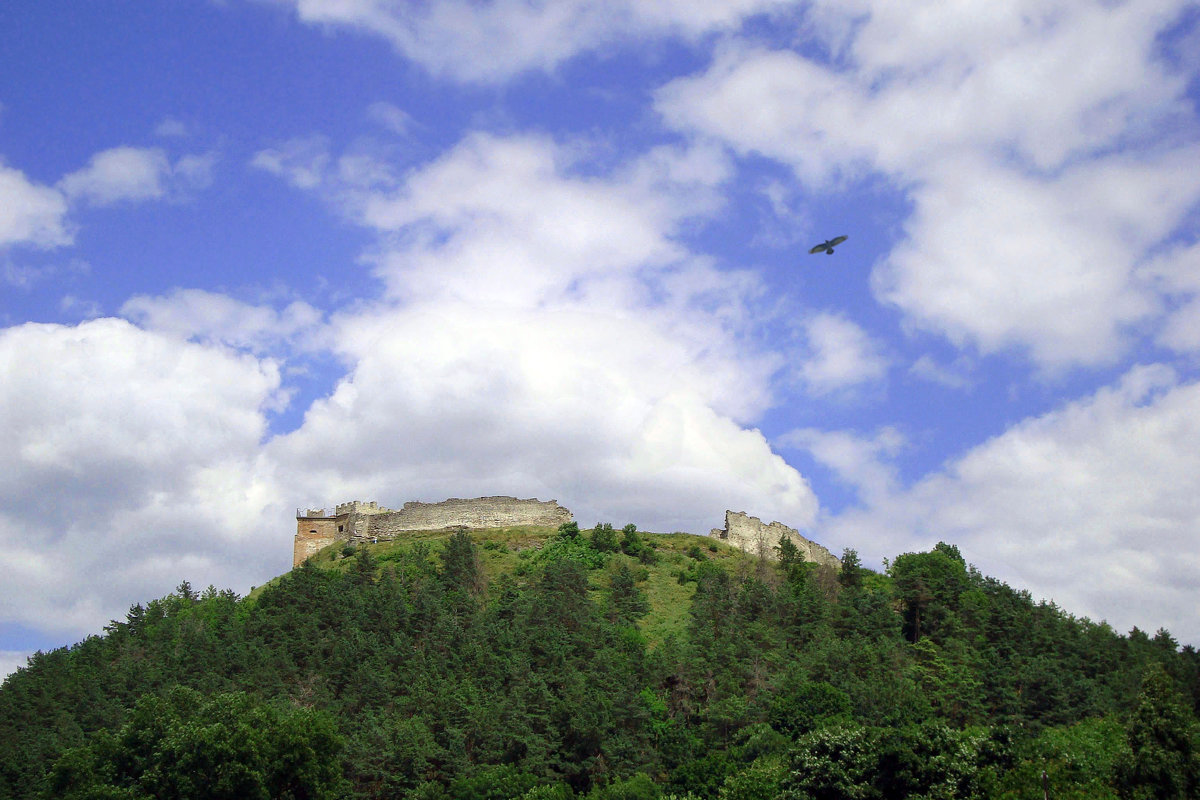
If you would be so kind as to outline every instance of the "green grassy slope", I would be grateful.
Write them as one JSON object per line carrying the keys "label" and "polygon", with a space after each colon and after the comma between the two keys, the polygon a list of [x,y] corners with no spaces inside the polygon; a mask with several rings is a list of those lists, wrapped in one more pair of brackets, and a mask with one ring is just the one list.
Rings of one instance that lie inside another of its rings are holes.
{"label": "green grassy slope", "polygon": [[[696,589],[694,581],[680,581],[680,574],[689,572],[700,560],[712,560],[728,568],[751,569],[758,559],[711,537],[682,533],[661,534],[638,531],[659,557],[650,564],[620,552],[612,554],[607,568],[590,573],[593,596],[597,599],[607,585],[609,575],[623,563],[631,566],[650,605],[650,612],[640,621],[640,629],[652,649],[670,635],[681,635],[686,627],[689,604]],[[468,531],[478,547],[485,579],[490,583],[503,574],[522,575],[521,565],[556,535],[556,529],[537,527],[512,527]],[[415,531],[401,538],[365,545],[380,570],[416,546],[427,546],[437,553],[454,532],[441,531]],[[318,568],[342,571],[350,570],[357,556],[345,543],[336,543],[321,550],[309,560]],[[275,582],[277,578],[250,592],[251,600]],[[581,530],[580,536],[590,537],[592,530]]]}

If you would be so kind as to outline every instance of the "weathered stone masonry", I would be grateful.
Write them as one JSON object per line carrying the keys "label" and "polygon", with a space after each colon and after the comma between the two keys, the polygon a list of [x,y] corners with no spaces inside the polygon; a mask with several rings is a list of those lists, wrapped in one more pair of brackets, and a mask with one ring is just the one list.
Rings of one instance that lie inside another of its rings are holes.
{"label": "weathered stone masonry", "polygon": [[776,521],[765,525],[759,518],[749,516],[742,512],[735,512],[726,510],[725,529],[713,529],[710,535],[750,553],[774,559],[779,558],[776,549],[781,537],[785,536],[793,542],[806,561],[840,570],[840,560],[824,547],[804,537],[796,530]]}
{"label": "weathered stone masonry", "polygon": [[[469,499],[454,498],[438,503],[406,502],[399,511],[383,507],[374,502],[355,501],[337,505],[331,515],[323,509],[297,510],[297,530],[294,542],[293,567],[297,566],[323,548],[338,542],[352,543],[394,539],[408,532],[460,529],[491,529],[520,526],[555,528],[573,519],[571,512],[553,500],[547,501],[500,496]],[[713,529],[711,535],[747,552],[773,559],[777,558],[776,548],[782,535],[794,543],[805,560],[838,569],[841,562],[824,547],[803,537],[794,529],[775,521],[767,524],[742,512],[726,511],[724,529]]]}
{"label": "weathered stone masonry", "polygon": [[406,532],[457,529],[489,529],[522,526],[554,528],[573,519],[571,512],[559,505],[556,500],[545,501],[499,496],[470,499],[453,498],[439,503],[406,502],[400,510],[389,509],[372,502],[355,501],[337,505],[332,515],[327,515],[324,509],[310,509],[297,513],[297,531],[294,543],[293,566],[297,566],[323,548],[340,541],[351,543],[373,540],[393,539]]}

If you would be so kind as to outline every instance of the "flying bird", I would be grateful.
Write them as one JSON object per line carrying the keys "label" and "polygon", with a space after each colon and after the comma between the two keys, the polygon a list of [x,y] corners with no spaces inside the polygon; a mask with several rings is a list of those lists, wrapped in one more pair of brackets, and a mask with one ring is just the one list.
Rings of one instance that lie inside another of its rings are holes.
{"label": "flying bird", "polygon": [[815,254],[823,251],[828,255],[832,255],[834,251],[833,248],[838,245],[847,240],[848,236],[841,235],[817,245],[810,249],[810,254]]}

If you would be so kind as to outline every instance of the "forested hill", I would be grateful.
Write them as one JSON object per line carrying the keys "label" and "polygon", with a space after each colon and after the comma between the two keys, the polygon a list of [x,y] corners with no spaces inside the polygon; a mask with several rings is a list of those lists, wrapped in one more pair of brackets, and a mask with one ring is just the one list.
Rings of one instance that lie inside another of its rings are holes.
{"label": "forested hill", "polygon": [[1044,784],[1051,798],[1198,797],[1200,661],[1191,646],[1180,649],[1167,632],[1119,634],[977,573],[951,545],[895,557],[884,576],[862,569],[853,551],[845,552],[841,572],[805,565],[785,541],[778,562],[751,557],[702,537],[567,527],[552,535],[518,530],[422,537],[361,550],[335,548],[243,598],[229,591],[194,592],[185,582],[174,594],[131,608],[126,619],[70,648],[39,654],[0,688],[0,798],[421,798],[432,800],[715,798],[722,800],[858,798],[1043,798]]}

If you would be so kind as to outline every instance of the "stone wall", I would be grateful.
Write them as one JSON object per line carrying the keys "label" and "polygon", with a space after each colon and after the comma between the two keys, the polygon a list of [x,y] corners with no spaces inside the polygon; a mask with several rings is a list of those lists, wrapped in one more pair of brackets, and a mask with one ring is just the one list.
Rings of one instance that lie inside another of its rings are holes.
{"label": "stone wall", "polygon": [[735,512],[727,510],[724,529],[713,529],[710,535],[750,553],[773,559],[779,558],[776,548],[782,536],[790,538],[806,561],[840,569],[840,560],[822,546],[800,535],[798,531],[775,521],[765,525],[759,518],[750,516],[743,512]]}
{"label": "stone wall", "polygon": [[522,526],[556,528],[563,523],[573,521],[572,513],[553,500],[545,501],[500,496],[469,499],[452,498],[438,503],[406,502],[400,510],[352,517],[352,539],[390,539],[406,532],[462,528],[473,529],[489,529]]}
{"label": "stone wall", "polygon": [[572,521],[573,515],[554,500],[546,501],[501,496],[470,499],[453,498],[439,503],[406,502],[400,510],[387,509],[374,502],[354,501],[337,505],[333,514],[327,517],[324,509],[311,509],[297,513],[297,533],[294,541],[293,566],[297,566],[323,548],[338,541],[355,542],[394,539],[408,532],[460,529],[490,529],[521,526],[557,529],[561,524]]}

